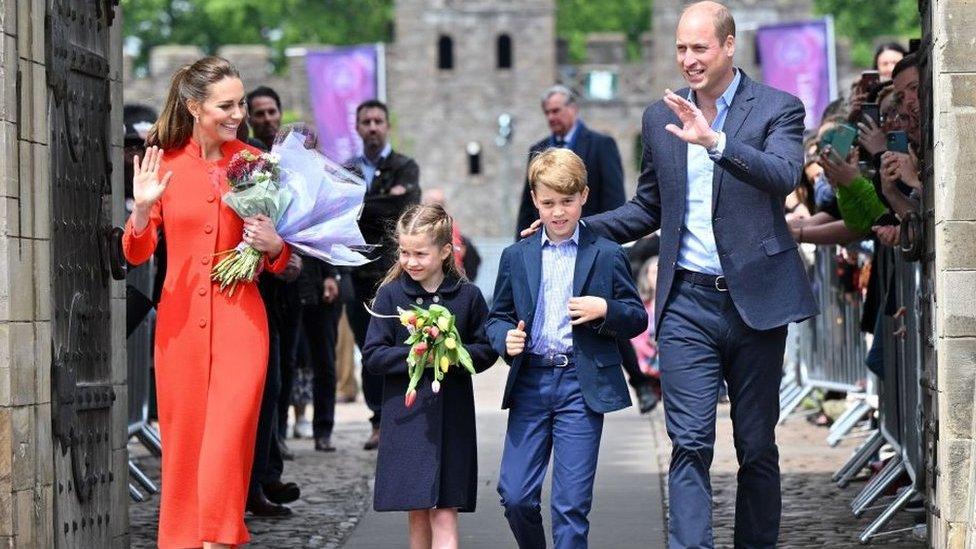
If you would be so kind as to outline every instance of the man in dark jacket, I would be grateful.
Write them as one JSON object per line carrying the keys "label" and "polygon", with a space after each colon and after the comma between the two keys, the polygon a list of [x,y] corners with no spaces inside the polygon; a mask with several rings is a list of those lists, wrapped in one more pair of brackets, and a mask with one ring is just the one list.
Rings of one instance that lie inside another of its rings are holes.
{"label": "man in dark jacket", "polygon": [[[583,208],[583,217],[614,209],[625,202],[622,163],[618,148],[613,138],[589,129],[579,118],[579,111],[574,92],[565,86],[555,85],[546,90],[542,98],[542,106],[551,134],[532,145],[529,151],[529,161],[538,153],[550,147],[564,147],[570,149],[583,159],[587,171],[588,199]],[[519,233],[537,219],[537,214],[530,195],[529,186],[526,179],[515,232],[516,240],[520,238]]]}
{"label": "man in dark jacket", "polygon": [[[363,349],[370,317],[362,305],[373,300],[379,282],[396,261],[397,245],[393,233],[397,219],[409,206],[420,203],[419,168],[413,159],[393,151],[388,139],[389,126],[387,105],[377,100],[368,100],[359,105],[356,112],[357,131],[363,142],[363,154],[348,161],[346,166],[362,174],[368,187],[359,224],[366,243],[380,245],[373,253],[374,261],[352,270],[350,274],[354,290],[353,302],[346,312],[358,346]],[[363,448],[371,451],[378,446],[383,377],[362,370],[364,399],[374,415],[370,420],[374,430]]]}

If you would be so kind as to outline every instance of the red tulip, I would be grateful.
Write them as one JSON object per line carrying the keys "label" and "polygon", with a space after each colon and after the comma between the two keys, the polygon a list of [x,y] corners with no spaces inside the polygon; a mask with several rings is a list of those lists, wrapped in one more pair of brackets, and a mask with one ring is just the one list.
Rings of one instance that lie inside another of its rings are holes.
{"label": "red tulip", "polygon": [[417,343],[414,347],[414,353],[417,355],[422,355],[426,352],[428,347],[426,342],[421,341]]}
{"label": "red tulip", "polygon": [[417,394],[416,390],[411,390],[405,394],[405,406],[408,408],[412,407],[416,400]]}
{"label": "red tulip", "polygon": [[429,334],[431,338],[437,338],[440,332],[438,328],[435,326],[430,328]]}

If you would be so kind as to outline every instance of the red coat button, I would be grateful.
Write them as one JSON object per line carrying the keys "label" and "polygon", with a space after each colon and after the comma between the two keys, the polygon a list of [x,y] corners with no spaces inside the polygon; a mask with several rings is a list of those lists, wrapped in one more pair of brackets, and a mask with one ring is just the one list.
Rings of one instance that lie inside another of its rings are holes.
{"label": "red coat button", "polygon": [[198,294],[201,296],[205,296],[207,292],[207,288],[205,287],[200,287],[198,290]]}
{"label": "red coat button", "polygon": [[206,226],[205,224],[204,231],[207,235],[208,234],[212,233],[213,229],[213,227],[211,224],[207,224]]}
{"label": "red coat button", "polygon": [[199,325],[201,328],[205,328],[207,324],[207,320],[205,318],[201,318],[199,321]]}
{"label": "red coat button", "polygon": [[214,202],[215,198],[216,198],[215,196],[211,194],[212,195],[208,195],[207,200],[207,202],[211,203]]}
{"label": "red coat button", "polygon": [[201,264],[205,265],[209,264],[210,259],[209,256],[203,256],[201,259]]}

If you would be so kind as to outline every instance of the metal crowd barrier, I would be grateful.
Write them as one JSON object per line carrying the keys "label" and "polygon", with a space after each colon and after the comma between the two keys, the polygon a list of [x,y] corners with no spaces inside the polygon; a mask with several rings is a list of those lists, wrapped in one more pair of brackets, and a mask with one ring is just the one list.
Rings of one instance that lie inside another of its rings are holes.
{"label": "metal crowd barrier", "polygon": [[[862,543],[869,543],[874,537],[895,532],[879,533],[880,529],[912,499],[924,494],[923,418],[921,384],[922,365],[921,310],[923,302],[920,264],[905,261],[901,254],[889,248],[879,250],[873,266],[882,284],[882,292],[899,311],[897,318],[887,313],[876,336],[883,347],[884,375],[877,385],[877,399],[862,387],[869,375],[864,360],[867,350],[864,339],[859,330],[861,303],[857,296],[844,295],[837,274],[834,247],[820,246],[810,267],[812,282],[821,305],[821,315],[792,327],[781,390],[781,422],[785,419],[813,389],[859,392],[860,397],[834,424],[826,441],[834,446],[863,419],[877,411],[877,426],[832,479],[842,488],[874,458],[886,443],[895,453],[883,469],[869,481],[851,503],[852,511],[858,518],[870,510],[881,509],[880,513],[857,538]],[[896,483],[906,477],[909,484],[876,507],[872,507]]]}
{"label": "metal crowd barrier", "polygon": [[[844,294],[841,289],[835,261],[836,246],[818,246],[814,255],[813,265],[809,266],[812,285],[821,308],[820,315],[790,327],[790,350],[786,363],[780,397],[781,406],[780,423],[784,421],[814,389],[830,390],[851,393],[863,393],[867,371],[863,361],[866,351],[864,338],[859,329],[862,302],[858,296]],[[863,403],[837,420],[832,436],[844,436],[871,408]]]}
{"label": "metal crowd barrier", "polygon": [[923,300],[922,293],[921,268],[919,264],[906,261],[900,253],[887,249],[884,254],[885,295],[891,294],[897,315],[883,317],[883,332],[875,337],[883,337],[884,355],[884,388],[880,402],[880,433],[895,453],[884,469],[869,482],[851,505],[856,516],[861,516],[882,493],[900,479],[907,477],[909,483],[894,498],[880,506],[884,509],[861,534],[860,541],[867,544],[886,523],[912,499],[924,494],[923,417],[921,400],[922,348],[920,319]]}
{"label": "metal crowd barrier", "polygon": [[[151,366],[153,362],[153,344],[155,325],[155,311],[152,310],[127,339],[128,437],[135,437],[156,456],[161,456],[161,446],[159,435],[149,422],[149,404],[151,393]],[[126,278],[126,284],[148,296],[152,296],[155,270],[155,261],[151,260],[145,264],[129,269]],[[160,490],[153,481],[138,468],[134,461],[130,459],[128,465],[130,476],[149,494],[155,494]],[[146,497],[136,486],[130,483],[129,490],[131,498],[138,502],[145,501]]]}

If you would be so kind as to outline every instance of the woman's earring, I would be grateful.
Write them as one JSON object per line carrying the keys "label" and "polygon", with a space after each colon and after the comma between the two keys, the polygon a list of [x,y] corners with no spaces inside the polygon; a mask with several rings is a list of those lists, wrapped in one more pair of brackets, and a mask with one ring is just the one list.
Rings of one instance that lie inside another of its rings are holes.
{"label": "woman's earring", "polygon": [[199,124],[200,120],[199,121],[199,116],[194,115],[196,116],[194,116],[195,123]]}

